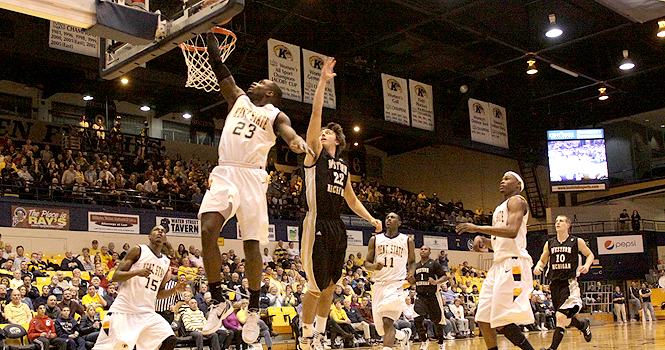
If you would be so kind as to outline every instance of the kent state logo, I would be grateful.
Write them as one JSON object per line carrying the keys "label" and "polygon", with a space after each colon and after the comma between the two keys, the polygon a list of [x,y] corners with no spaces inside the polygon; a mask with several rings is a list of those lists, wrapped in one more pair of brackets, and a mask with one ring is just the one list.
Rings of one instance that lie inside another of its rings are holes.
{"label": "kent state logo", "polygon": [[309,60],[310,66],[314,69],[321,70],[324,62],[323,59],[317,56],[311,56]]}
{"label": "kent state logo", "polygon": [[388,79],[386,83],[388,88],[393,91],[400,92],[401,94],[402,90],[401,85],[394,79]]}
{"label": "kent state logo", "polygon": [[426,89],[421,85],[416,85],[414,88],[415,94],[420,97],[424,98],[428,98],[428,95]]}
{"label": "kent state logo", "polygon": [[493,114],[496,119],[503,119],[503,115],[500,109],[498,108],[493,108]]}
{"label": "kent state logo", "polygon": [[273,49],[274,54],[278,57],[283,59],[287,59],[291,61],[293,61],[293,56],[288,48],[282,45],[275,45]]}
{"label": "kent state logo", "polygon": [[474,112],[480,114],[484,114],[484,109],[480,103],[474,103],[472,106]]}

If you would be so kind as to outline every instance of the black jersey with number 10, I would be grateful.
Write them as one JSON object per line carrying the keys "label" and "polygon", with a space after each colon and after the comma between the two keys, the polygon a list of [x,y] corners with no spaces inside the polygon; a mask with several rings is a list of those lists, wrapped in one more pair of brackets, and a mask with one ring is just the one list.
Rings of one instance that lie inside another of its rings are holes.
{"label": "black jersey with number 10", "polygon": [[548,240],[549,254],[549,264],[550,264],[548,276],[548,280],[568,280],[577,276],[577,269],[579,265],[579,261],[578,238],[574,236],[570,236],[563,242],[559,242],[556,236]]}
{"label": "black jersey with number 10", "polygon": [[339,219],[343,205],[344,197],[344,192],[348,178],[348,168],[346,163],[343,159],[332,156],[324,148],[313,166],[309,167],[305,166],[305,182],[304,184],[307,202],[307,211],[316,211],[318,219]]}

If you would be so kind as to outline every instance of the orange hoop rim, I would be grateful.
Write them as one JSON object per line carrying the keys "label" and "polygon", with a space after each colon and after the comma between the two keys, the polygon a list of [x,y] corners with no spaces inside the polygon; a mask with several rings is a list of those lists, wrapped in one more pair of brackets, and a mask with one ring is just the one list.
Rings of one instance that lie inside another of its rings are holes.
{"label": "orange hoop rim", "polygon": [[[237,38],[235,34],[230,30],[221,27],[215,26],[210,31],[217,34],[224,34],[233,38],[230,43],[223,45],[219,46],[220,51],[227,49],[235,45]],[[207,47],[203,47],[194,45],[190,45],[186,43],[182,43],[178,46],[185,50],[194,52],[195,51],[207,51]]]}

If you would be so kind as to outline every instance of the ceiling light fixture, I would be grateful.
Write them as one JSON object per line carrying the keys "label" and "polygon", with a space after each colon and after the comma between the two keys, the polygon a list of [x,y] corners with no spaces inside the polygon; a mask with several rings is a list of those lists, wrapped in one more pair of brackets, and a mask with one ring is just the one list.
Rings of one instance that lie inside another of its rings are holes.
{"label": "ceiling light fixture", "polygon": [[94,99],[95,98],[89,95],[85,95],[84,97],[83,95],[83,100],[85,101],[89,101]]}
{"label": "ceiling light fixture", "polygon": [[356,126],[352,129],[356,132],[359,132],[360,131],[360,127],[358,126]]}
{"label": "ceiling light fixture", "polygon": [[621,62],[619,68],[622,70],[629,70],[634,68],[636,66],[630,58],[628,58],[628,50],[623,50],[623,57],[624,57]]}
{"label": "ceiling light fixture", "polygon": [[184,113],[183,116],[184,119],[189,119],[193,116],[189,113]]}
{"label": "ceiling light fixture", "polygon": [[538,71],[537,67],[535,65],[536,61],[534,59],[530,59],[526,62],[528,63],[527,71],[526,73],[530,75],[536,74]]}
{"label": "ceiling light fixture", "polygon": [[563,34],[563,32],[556,24],[556,18],[554,14],[549,14],[549,19],[550,23],[549,28],[545,35],[550,38],[554,38],[559,36]]}
{"label": "ceiling light fixture", "polygon": [[145,105],[143,106],[142,107],[141,105],[140,110],[145,111],[149,111],[152,109],[149,106]]}
{"label": "ceiling light fixture", "polygon": [[354,142],[354,146],[358,146],[360,144],[358,142]]}
{"label": "ceiling light fixture", "polygon": [[604,87],[600,87],[602,88],[599,88],[600,95],[599,95],[598,99],[602,101],[607,100],[609,97],[607,93],[606,92],[606,88]]}
{"label": "ceiling light fixture", "polygon": [[662,20],[658,22],[659,29],[657,33],[657,36],[661,38],[665,38],[665,20]]}
{"label": "ceiling light fixture", "polygon": [[127,84],[129,83],[129,79],[124,77],[120,80],[122,84]]}

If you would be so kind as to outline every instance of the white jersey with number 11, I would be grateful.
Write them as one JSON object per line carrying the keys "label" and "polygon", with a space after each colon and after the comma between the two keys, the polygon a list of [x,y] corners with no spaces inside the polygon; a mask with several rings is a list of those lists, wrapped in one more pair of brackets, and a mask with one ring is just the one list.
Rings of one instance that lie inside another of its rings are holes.
{"label": "white jersey with number 11", "polygon": [[395,238],[390,238],[383,234],[379,234],[375,236],[375,262],[384,264],[383,269],[372,272],[372,277],[375,282],[386,281],[398,281],[405,280],[407,275],[408,253],[408,236],[400,233]]}

